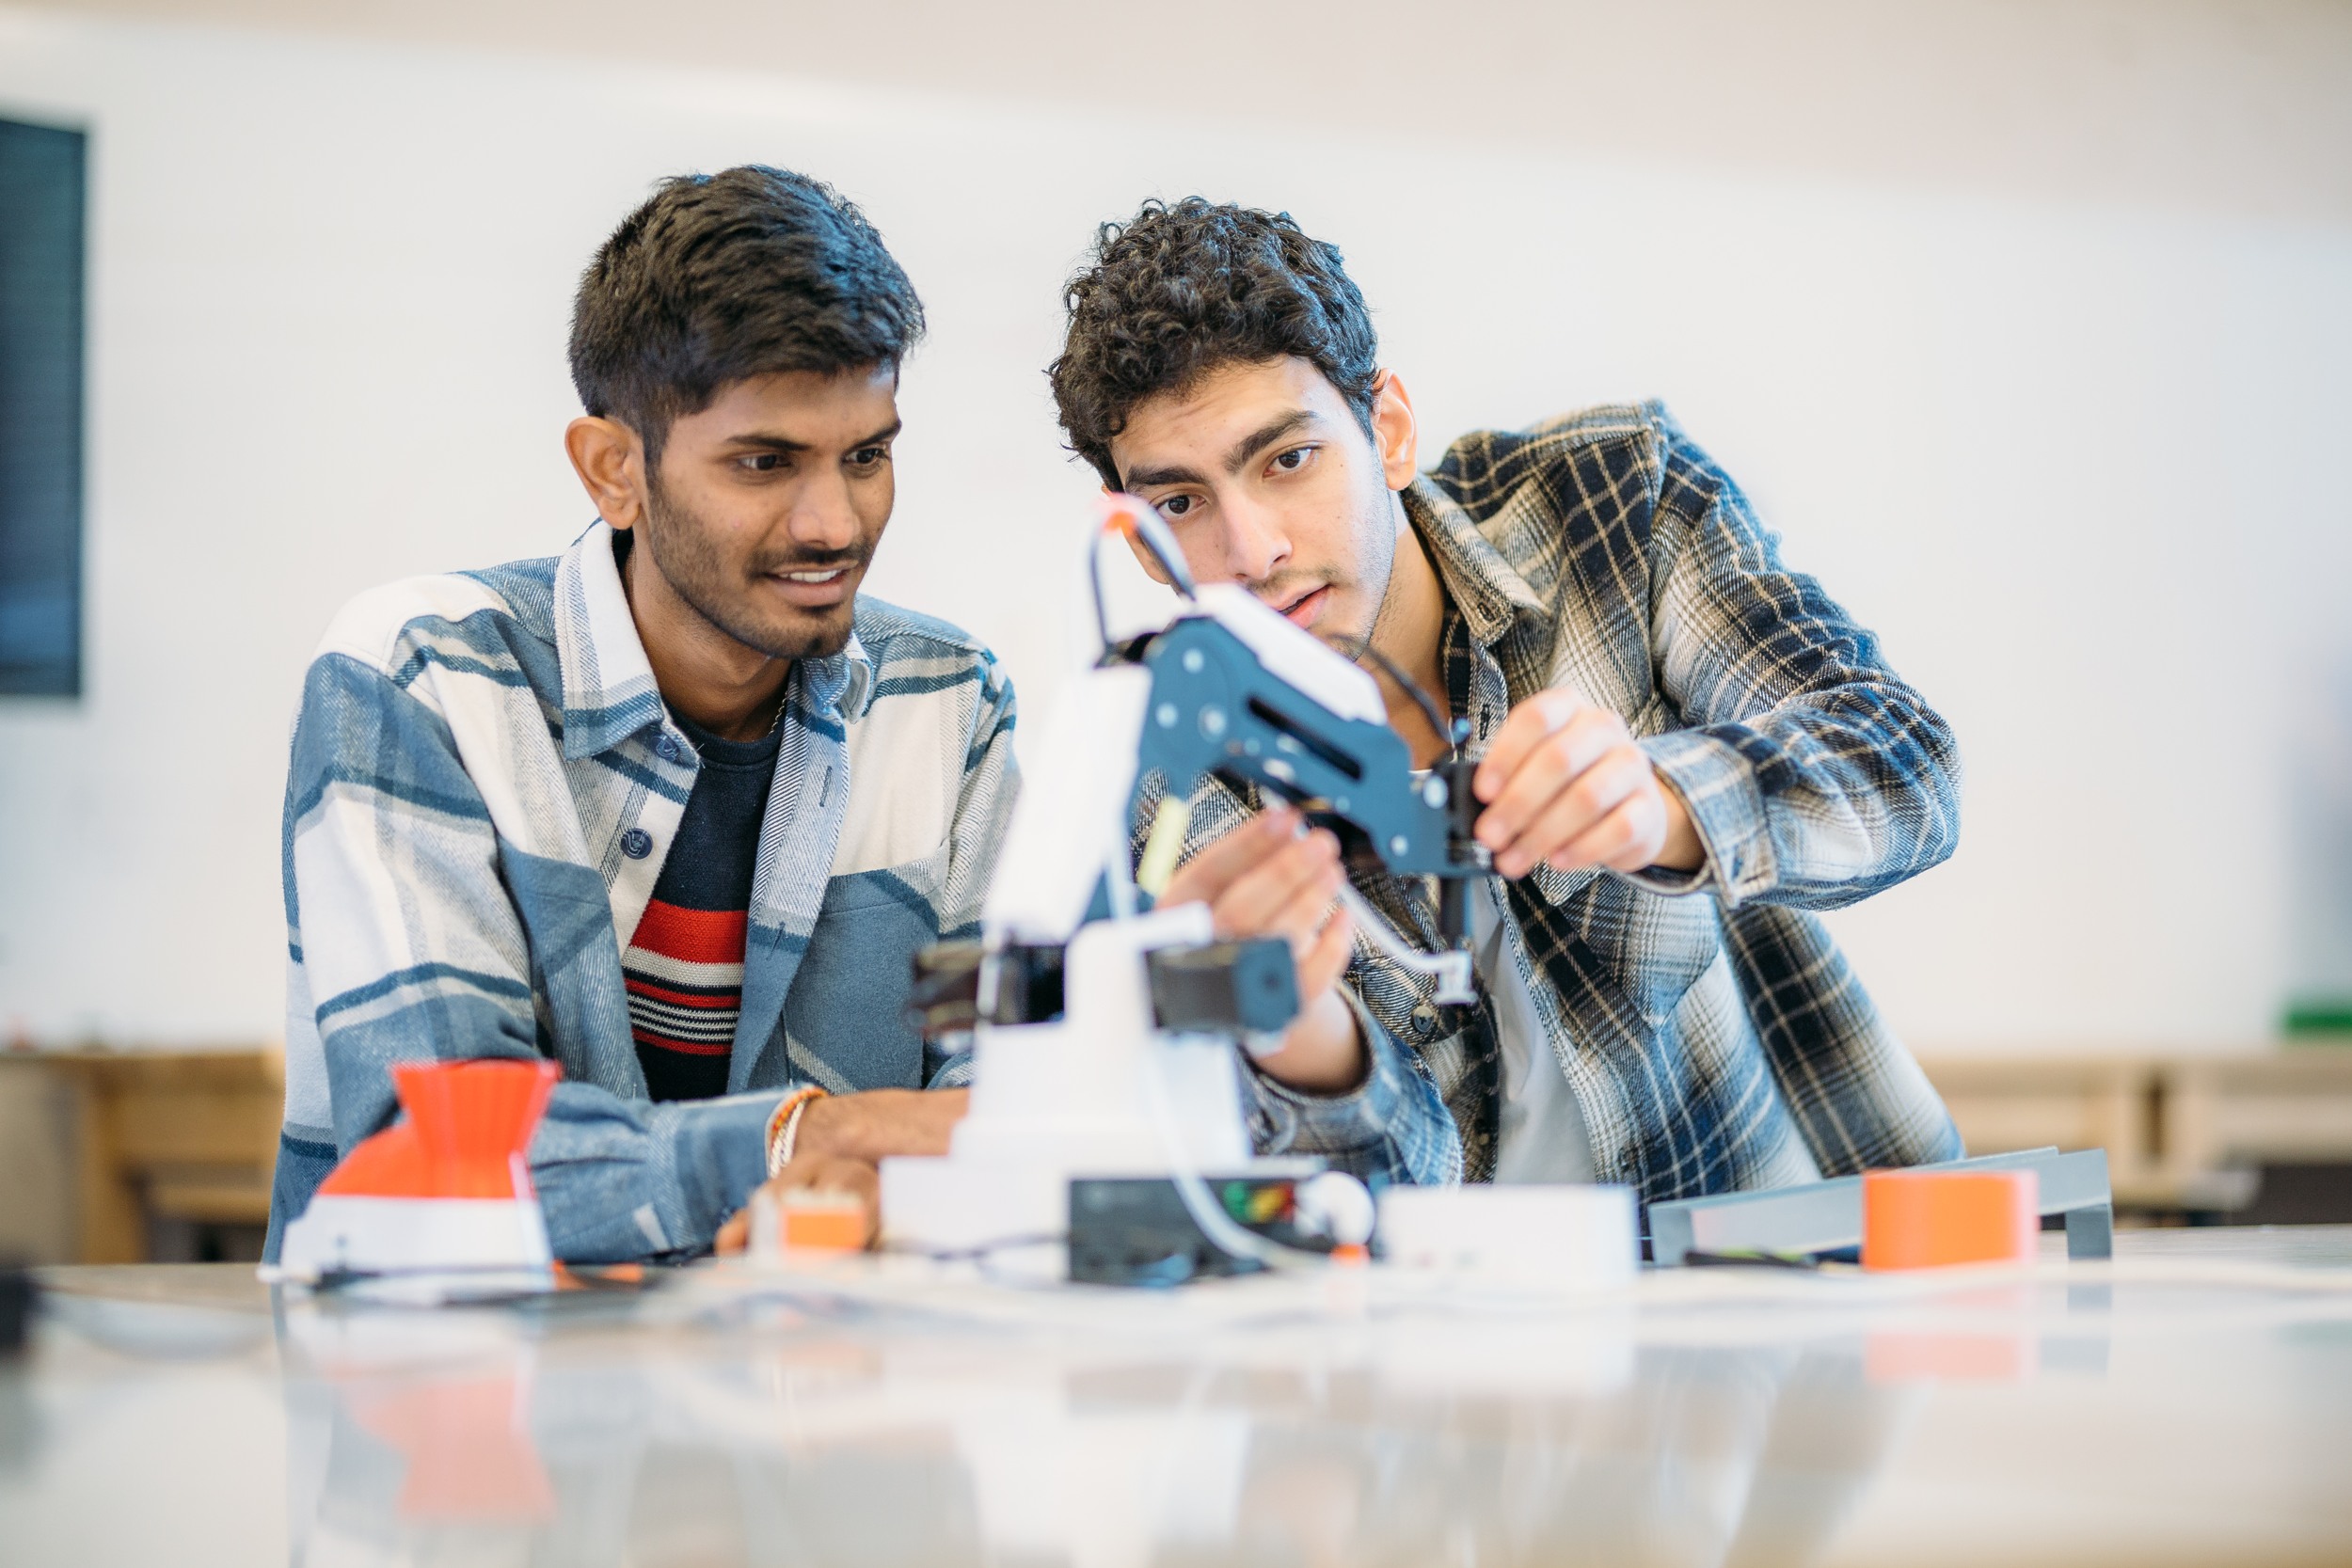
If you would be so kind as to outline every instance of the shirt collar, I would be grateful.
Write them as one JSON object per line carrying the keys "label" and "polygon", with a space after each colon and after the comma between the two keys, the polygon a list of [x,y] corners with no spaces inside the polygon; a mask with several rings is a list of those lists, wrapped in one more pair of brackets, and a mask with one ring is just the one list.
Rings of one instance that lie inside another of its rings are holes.
{"label": "shirt collar", "polygon": [[1543,601],[1479,530],[1466,510],[1444,494],[1428,477],[1418,477],[1402,494],[1406,512],[1426,547],[1450,600],[1461,610],[1476,641],[1485,646],[1501,639],[1521,615],[1545,616],[1548,612]]}
{"label": "shirt collar", "polygon": [[803,706],[817,723],[834,719],[843,726],[856,721],[863,714],[875,688],[875,672],[872,661],[854,629],[841,652],[819,658],[802,658],[796,662],[795,673],[800,684],[794,705]]}
{"label": "shirt collar", "polygon": [[[563,688],[564,757],[575,759],[604,752],[663,719],[665,710],[624,591],[614,550],[614,531],[599,518],[559,559],[554,584],[553,621]],[[861,716],[874,688],[871,660],[854,632],[839,654],[796,661],[798,714],[847,724]]]}

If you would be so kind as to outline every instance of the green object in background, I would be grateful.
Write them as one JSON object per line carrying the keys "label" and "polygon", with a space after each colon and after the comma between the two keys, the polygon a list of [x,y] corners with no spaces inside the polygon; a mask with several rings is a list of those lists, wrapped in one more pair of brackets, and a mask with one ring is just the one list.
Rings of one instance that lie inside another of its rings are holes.
{"label": "green object in background", "polygon": [[2284,1019],[2283,1031],[2291,1043],[2321,1045],[2336,1044],[2352,1045],[2352,997],[2304,998],[2290,1004]]}

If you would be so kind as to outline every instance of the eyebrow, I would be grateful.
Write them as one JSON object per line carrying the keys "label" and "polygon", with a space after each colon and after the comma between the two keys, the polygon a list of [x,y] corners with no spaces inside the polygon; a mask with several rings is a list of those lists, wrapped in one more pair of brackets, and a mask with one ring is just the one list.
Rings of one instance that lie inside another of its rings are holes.
{"label": "eyebrow", "polygon": [[[1260,452],[1289,435],[1322,424],[1322,417],[1310,409],[1298,408],[1284,412],[1233,444],[1227,451],[1222,466],[1228,474],[1237,473]],[[1125,476],[1125,484],[1131,489],[1162,485],[1200,483],[1199,471],[1181,465],[1133,471]]]}
{"label": "eyebrow", "polygon": [[[753,432],[732,436],[725,444],[728,448],[739,451],[771,451],[790,455],[813,451],[812,444],[773,434]],[[887,426],[850,443],[846,449],[852,451],[894,438],[902,432],[903,420],[895,420]]]}
{"label": "eyebrow", "polygon": [[1255,432],[1236,442],[1228,451],[1224,460],[1224,467],[1228,474],[1236,474],[1256,455],[1265,448],[1298,430],[1321,423],[1318,414],[1307,409],[1296,408],[1279,416]]}

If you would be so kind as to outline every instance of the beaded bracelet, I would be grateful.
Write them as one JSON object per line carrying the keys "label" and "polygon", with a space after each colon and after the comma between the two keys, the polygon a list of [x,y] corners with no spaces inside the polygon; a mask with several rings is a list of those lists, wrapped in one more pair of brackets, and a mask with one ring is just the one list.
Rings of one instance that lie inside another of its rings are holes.
{"label": "beaded bracelet", "polygon": [[790,1093],[780,1102],[769,1118],[766,1134],[767,1172],[771,1178],[779,1173],[791,1159],[801,1117],[814,1100],[826,1097],[828,1091],[817,1085],[805,1085]]}

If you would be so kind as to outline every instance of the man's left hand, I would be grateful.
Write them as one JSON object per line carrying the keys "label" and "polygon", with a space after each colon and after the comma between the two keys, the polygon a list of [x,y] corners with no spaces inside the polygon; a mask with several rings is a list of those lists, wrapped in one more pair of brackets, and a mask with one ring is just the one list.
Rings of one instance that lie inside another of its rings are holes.
{"label": "man's left hand", "polygon": [[1618,714],[1562,687],[1541,692],[1511,710],[1473,776],[1472,791],[1486,806],[1474,828],[1477,839],[1493,852],[1496,870],[1507,878],[1520,878],[1545,863],[1563,872],[1595,865],[1629,872],[1655,867],[1690,872],[1704,863],[1705,849],[1679,794],[1663,782]]}

